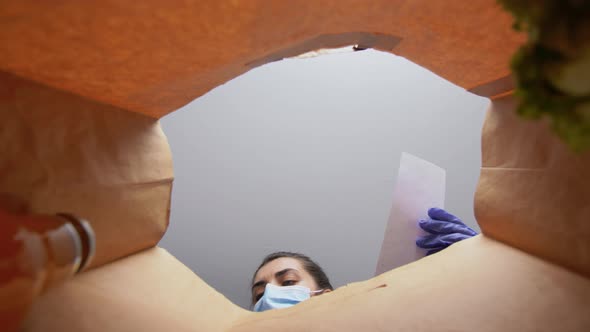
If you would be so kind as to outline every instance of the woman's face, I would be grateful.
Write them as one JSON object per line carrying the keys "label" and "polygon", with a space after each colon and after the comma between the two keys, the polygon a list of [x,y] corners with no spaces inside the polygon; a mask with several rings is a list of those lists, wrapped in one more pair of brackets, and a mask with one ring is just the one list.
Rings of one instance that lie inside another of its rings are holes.
{"label": "woman's face", "polygon": [[317,290],[318,286],[314,279],[302,266],[298,259],[289,257],[282,257],[271,261],[265,265],[256,273],[252,289],[252,295],[253,303],[255,303],[261,298],[264,293],[267,282],[277,286],[288,286],[297,285],[304,286],[312,290]]}

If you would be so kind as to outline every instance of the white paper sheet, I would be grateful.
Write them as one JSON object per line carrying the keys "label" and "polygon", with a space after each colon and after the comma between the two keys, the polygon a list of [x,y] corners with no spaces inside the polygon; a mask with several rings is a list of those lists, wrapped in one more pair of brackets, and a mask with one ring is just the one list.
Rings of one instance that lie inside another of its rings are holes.
{"label": "white paper sheet", "polygon": [[427,218],[427,212],[429,208],[434,207],[444,208],[446,173],[444,169],[403,151],[401,158],[397,181],[395,187],[392,206],[376,270],[377,275],[419,259],[425,256],[426,250],[416,247],[415,242],[417,236],[426,234],[418,225],[418,220]]}

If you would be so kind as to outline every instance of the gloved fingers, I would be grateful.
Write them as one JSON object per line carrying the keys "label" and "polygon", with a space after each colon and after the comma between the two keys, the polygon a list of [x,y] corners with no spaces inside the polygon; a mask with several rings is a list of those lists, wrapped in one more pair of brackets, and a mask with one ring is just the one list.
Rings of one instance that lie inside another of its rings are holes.
{"label": "gloved fingers", "polygon": [[434,249],[440,247],[448,246],[455,243],[471,237],[472,236],[456,233],[451,234],[447,234],[443,235],[436,234],[432,234],[420,237],[417,238],[416,243],[417,246],[424,249]]}
{"label": "gloved fingers", "polygon": [[432,220],[446,221],[454,224],[463,226],[464,228],[461,233],[473,236],[477,235],[478,233],[464,223],[457,217],[440,208],[432,208],[428,210],[428,214]]}
{"label": "gloved fingers", "polygon": [[445,247],[441,247],[433,249],[428,250],[426,254],[426,256],[428,256],[432,254],[436,253],[448,247],[446,247],[445,245]]}
{"label": "gloved fingers", "polygon": [[441,247],[445,245],[440,240],[440,235],[435,234],[431,234],[431,235],[422,236],[417,238],[416,243],[417,246],[424,249],[432,249]]}
{"label": "gloved fingers", "polygon": [[472,236],[459,233],[455,233],[453,234],[439,235],[440,239],[441,242],[445,244],[451,245],[455,243],[466,239],[471,238],[471,237]]}
{"label": "gloved fingers", "polygon": [[445,221],[461,225],[465,225],[459,218],[449,213],[443,209],[437,208],[438,207],[433,207],[428,210],[428,214],[431,219],[442,220],[440,221]]}
{"label": "gloved fingers", "polygon": [[462,225],[440,220],[432,219],[426,220],[419,220],[418,225],[424,230],[432,234],[447,234],[458,233],[473,236],[478,234],[473,230],[467,226]]}
{"label": "gloved fingers", "polygon": [[470,236],[473,236],[478,235],[478,232],[467,226],[465,226],[464,230],[463,228],[464,233],[462,233]]}

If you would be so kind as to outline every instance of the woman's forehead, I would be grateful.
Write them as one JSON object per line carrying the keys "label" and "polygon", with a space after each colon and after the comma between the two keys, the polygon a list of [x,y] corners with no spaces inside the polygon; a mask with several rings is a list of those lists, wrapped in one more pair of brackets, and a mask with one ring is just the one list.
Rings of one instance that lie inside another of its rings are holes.
{"label": "woman's forehead", "polygon": [[264,265],[256,274],[254,282],[261,280],[272,280],[275,273],[282,271],[286,269],[292,269],[297,270],[300,274],[304,274],[305,272],[304,268],[302,267],[301,263],[298,259],[290,257],[282,257],[273,260]]}

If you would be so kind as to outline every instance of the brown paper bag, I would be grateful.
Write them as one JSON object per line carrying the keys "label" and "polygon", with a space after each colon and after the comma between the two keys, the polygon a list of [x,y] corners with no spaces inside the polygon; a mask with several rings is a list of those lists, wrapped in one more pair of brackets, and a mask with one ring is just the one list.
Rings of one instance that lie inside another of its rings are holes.
{"label": "brown paper bag", "polygon": [[556,137],[544,121],[536,122],[526,121],[516,115],[514,109],[515,101],[510,95],[493,101],[484,124],[482,146],[482,169],[475,200],[476,218],[484,234],[515,247],[573,270],[590,276],[590,151],[575,153]]}
{"label": "brown paper bag", "polygon": [[510,28],[511,16],[500,10],[494,0],[433,2],[428,0],[330,1],[310,2],[294,11],[294,4],[287,2],[184,1],[150,2],[138,6],[135,2],[114,3],[101,1],[65,1],[59,5],[30,0],[3,2],[0,6],[0,42],[4,47],[0,53],[0,109],[3,113],[0,129],[2,159],[0,163],[0,191],[16,196],[28,204],[33,212],[50,213],[58,211],[74,212],[90,220],[97,231],[98,243],[95,266],[155,244],[165,231],[168,220],[172,171],[170,151],[156,121],[143,115],[157,118],[174,110],[226,81],[262,64],[316,48],[359,44],[404,56],[463,87],[484,95],[493,95],[509,88],[507,60],[523,38]]}
{"label": "brown paper bag", "polygon": [[590,324],[590,280],[567,270],[483,236],[479,236],[454,245],[443,251],[369,280],[348,285],[326,294],[314,297],[291,308],[255,313],[237,307],[206,284],[172,256],[158,248],[151,249],[82,274],[60,287],[49,292],[35,304],[24,326],[24,332],[45,331],[113,332],[122,331],[202,331],[206,332],[225,331],[237,332],[262,331],[464,331],[515,332],[540,331],[585,332]]}
{"label": "brown paper bag", "polygon": [[114,2],[97,0],[62,0],[59,5],[36,0],[2,1],[0,12],[0,69],[50,86],[134,112],[160,117],[179,108],[217,86],[259,65],[320,47],[331,47],[358,44],[394,53],[426,68],[457,85],[489,97],[510,88],[508,61],[524,37],[511,29],[512,17],[500,8],[495,0],[411,0],[377,0],[369,1],[347,0],[330,0],[301,2],[279,1],[243,1],[221,0],[183,1],[174,0],[137,3],[133,1]]}
{"label": "brown paper bag", "polygon": [[30,212],[48,214],[60,212],[71,212],[89,220],[96,232],[97,250],[92,266],[97,266],[109,261],[155,245],[165,232],[168,221],[171,188],[173,176],[170,150],[166,138],[160,128],[157,120],[52,89],[0,71],[0,108],[2,116],[0,123],[0,193],[8,194],[24,202]]}

